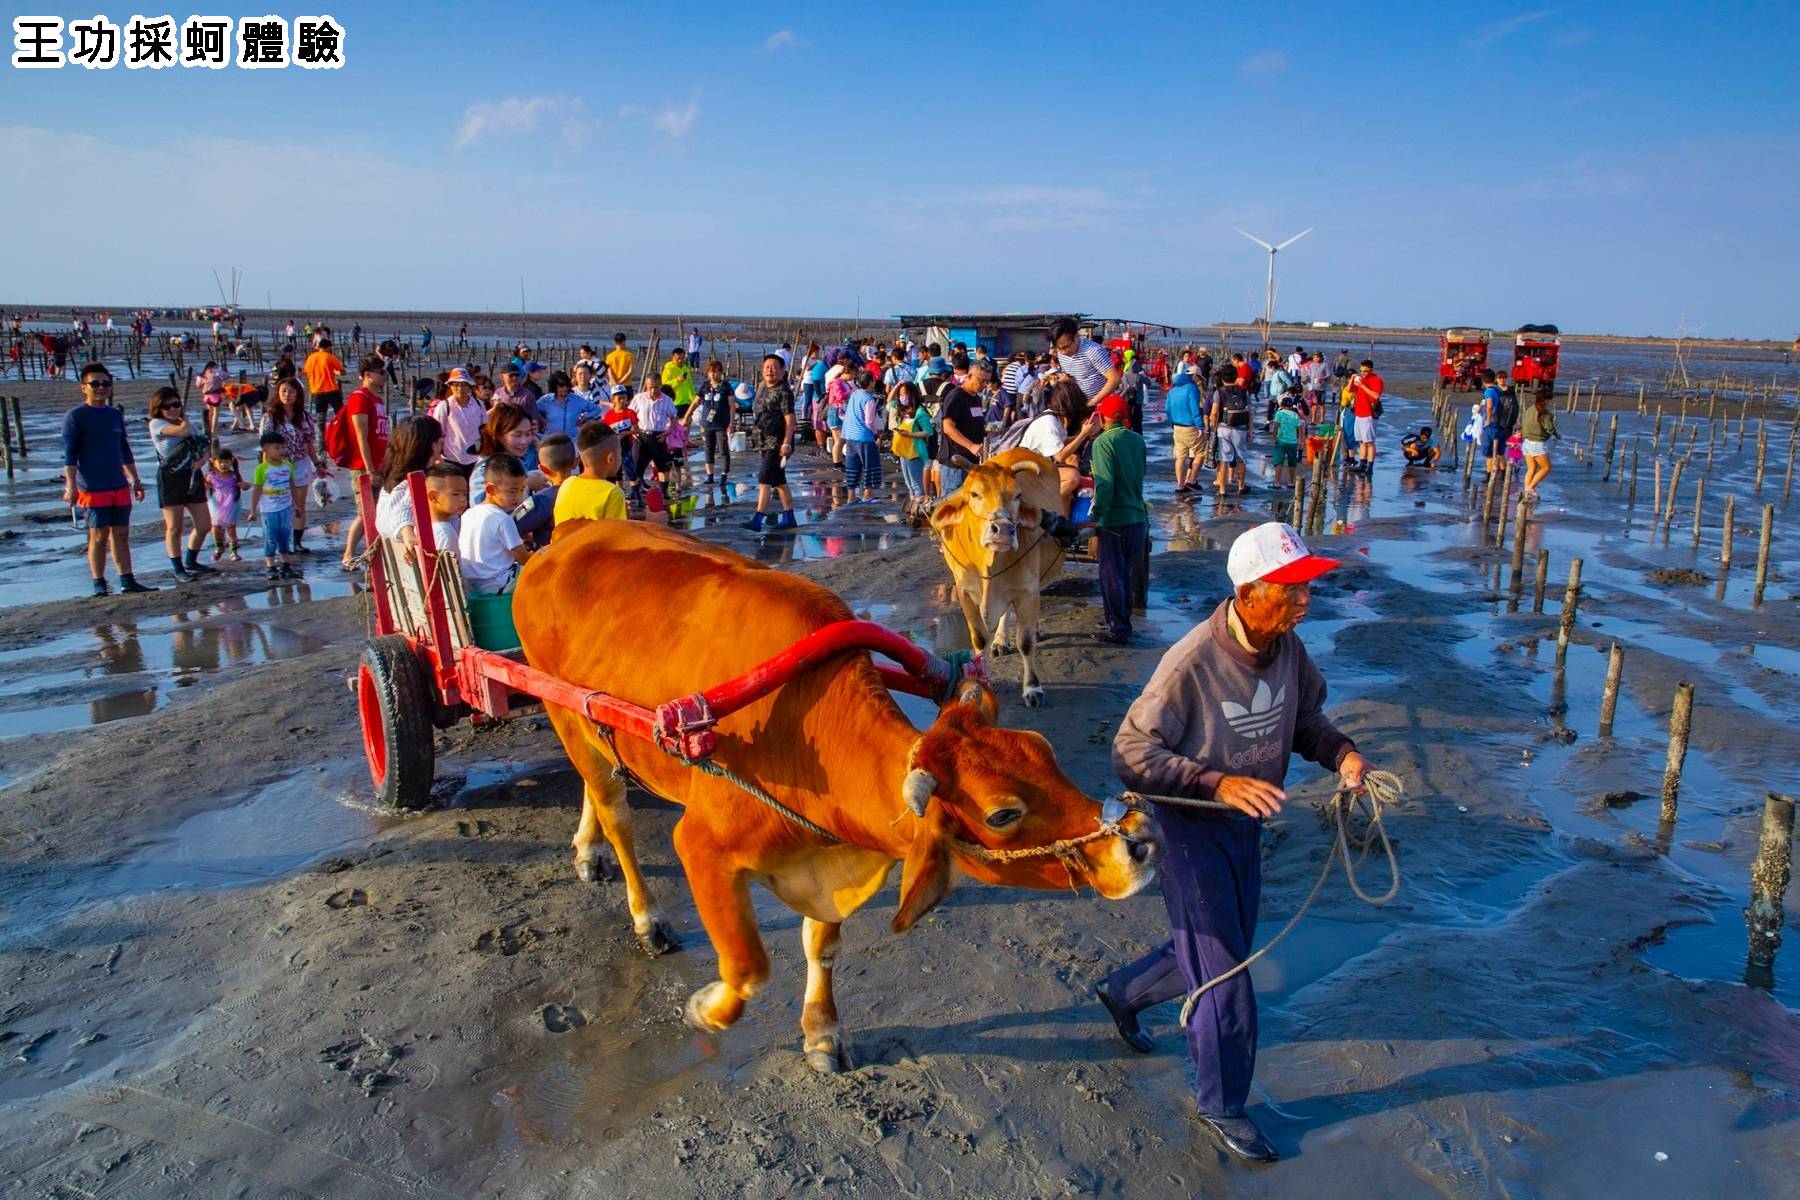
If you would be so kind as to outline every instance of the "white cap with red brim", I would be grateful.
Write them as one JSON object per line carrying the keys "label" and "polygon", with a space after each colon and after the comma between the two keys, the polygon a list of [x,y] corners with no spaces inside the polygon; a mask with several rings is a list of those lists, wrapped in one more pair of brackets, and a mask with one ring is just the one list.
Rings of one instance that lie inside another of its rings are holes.
{"label": "white cap with red brim", "polygon": [[1228,555],[1227,572],[1234,589],[1261,580],[1283,584],[1295,584],[1309,581],[1339,566],[1338,561],[1310,554],[1299,534],[1288,524],[1277,522],[1267,522],[1247,530],[1234,541]]}

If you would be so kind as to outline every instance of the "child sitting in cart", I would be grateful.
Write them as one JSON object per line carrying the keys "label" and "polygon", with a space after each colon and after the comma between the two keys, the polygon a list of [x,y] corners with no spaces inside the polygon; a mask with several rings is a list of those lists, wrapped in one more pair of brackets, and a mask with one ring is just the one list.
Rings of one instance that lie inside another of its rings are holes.
{"label": "child sitting in cart", "polygon": [[462,516],[469,508],[469,484],[461,469],[454,464],[440,463],[427,469],[425,473],[427,500],[429,506],[435,545],[439,550],[454,549],[458,546]]}
{"label": "child sitting in cart", "polygon": [[531,556],[512,515],[526,497],[526,472],[520,460],[509,454],[495,454],[488,459],[483,501],[471,508],[463,518],[458,544],[462,577],[469,595],[495,595],[511,592],[519,566]]}
{"label": "child sitting in cart", "polygon": [[567,479],[559,486],[553,515],[557,524],[574,519],[627,519],[628,511],[624,493],[614,481],[621,468],[620,441],[612,426],[597,421],[581,428],[576,441],[582,465],[582,473]]}

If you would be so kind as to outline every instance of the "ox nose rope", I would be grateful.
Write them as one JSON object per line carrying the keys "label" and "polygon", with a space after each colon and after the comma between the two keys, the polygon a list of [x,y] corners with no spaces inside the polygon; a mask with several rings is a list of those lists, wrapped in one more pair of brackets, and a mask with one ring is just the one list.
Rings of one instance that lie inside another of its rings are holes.
{"label": "ox nose rope", "polygon": [[963,562],[951,552],[948,542],[940,542],[940,546],[946,557],[955,565],[968,571],[976,577],[986,582],[990,582],[1005,575],[1026,561],[1030,551],[1035,549],[1048,534],[1040,528],[1038,537],[1028,546],[1017,552],[1018,556],[1011,564],[992,574],[983,574],[972,565]]}
{"label": "ox nose rope", "polygon": [[[1079,850],[1081,846],[1106,837],[1117,836],[1128,842],[1137,841],[1124,831],[1120,822],[1102,816],[1097,830],[1081,836],[1038,846],[997,850],[959,839],[952,841],[957,851],[981,861],[1003,862],[1055,855],[1070,874],[1072,887],[1077,869],[1085,876],[1091,871]],[[696,760],[673,755],[682,764],[730,782],[793,824],[831,843],[841,843],[844,839],[794,810],[753,782],[712,760]],[[616,745],[611,726],[595,723],[614,763],[613,776],[646,791],[652,791],[625,767]]]}
{"label": "ox nose rope", "polygon": [[[1180,1023],[1184,1028],[1200,998],[1212,988],[1245,971],[1287,937],[1313,905],[1334,865],[1341,860],[1348,885],[1357,897],[1372,905],[1385,905],[1398,893],[1400,880],[1396,856],[1383,824],[1383,810],[1404,796],[1402,780],[1388,771],[1367,771],[1360,791],[1340,786],[1329,804],[1335,823],[1335,837],[1324,866],[1304,902],[1277,934],[1242,962],[1190,992],[1180,1012]],[[1356,868],[1378,844],[1390,869],[1390,886],[1379,896],[1366,893],[1357,881]],[[1127,792],[1120,797],[1136,808],[1147,802],[1191,809],[1220,810],[1241,815],[1241,811],[1221,801]],[[1368,829],[1353,859],[1350,847],[1349,817],[1359,807],[1368,815]]]}

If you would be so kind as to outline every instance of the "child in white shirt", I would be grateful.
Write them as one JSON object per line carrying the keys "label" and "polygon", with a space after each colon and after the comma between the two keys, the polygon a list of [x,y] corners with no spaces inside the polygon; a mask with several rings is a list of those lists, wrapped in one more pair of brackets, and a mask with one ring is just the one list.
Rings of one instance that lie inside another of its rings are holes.
{"label": "child in white shirt", "polygon": [[501,453],[487,459],[483,502],[469,509],[462,522],[459,545],[462,573],[467,591],[472,595],[500,594],[511,590],[519,566],[529,558],[530,550],[524,543],[511,513],[524,501],[527,483],[525,468],[516,456]]}

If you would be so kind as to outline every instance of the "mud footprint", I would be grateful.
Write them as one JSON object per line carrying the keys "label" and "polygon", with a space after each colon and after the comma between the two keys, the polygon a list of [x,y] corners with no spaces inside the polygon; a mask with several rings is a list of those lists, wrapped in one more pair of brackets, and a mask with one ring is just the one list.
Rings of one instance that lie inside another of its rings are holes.
{"label": "mud footprint", "polygon": [[503,956],[511,956],[541,940],[543,933],[522,920],[497,928],[488,930],[479,935],[472,947],[475,951],[486,953],[497,953]]}
{"label": "mud footprint", "polygon": [[565,1033],[585,1025],[589,1016],[581,1009],[573,1005],[549,1005],[540,1010],[540,1016],[547,1031],[554,1034]]}
{"label": "mud footprint", "polygon": [[324,903],[329,909],[339,910],[356,907],[367,906],[369,902],[366,892],[359,888],[347,888],[333,893],[325,899]]}
{"label": "mud footprint", "polygon": [[459,837],[467,838],[488,836],[494,832],[494,826],[490,822],[483,820],[466,821],[460,820],[456,822],[456,830]]}

